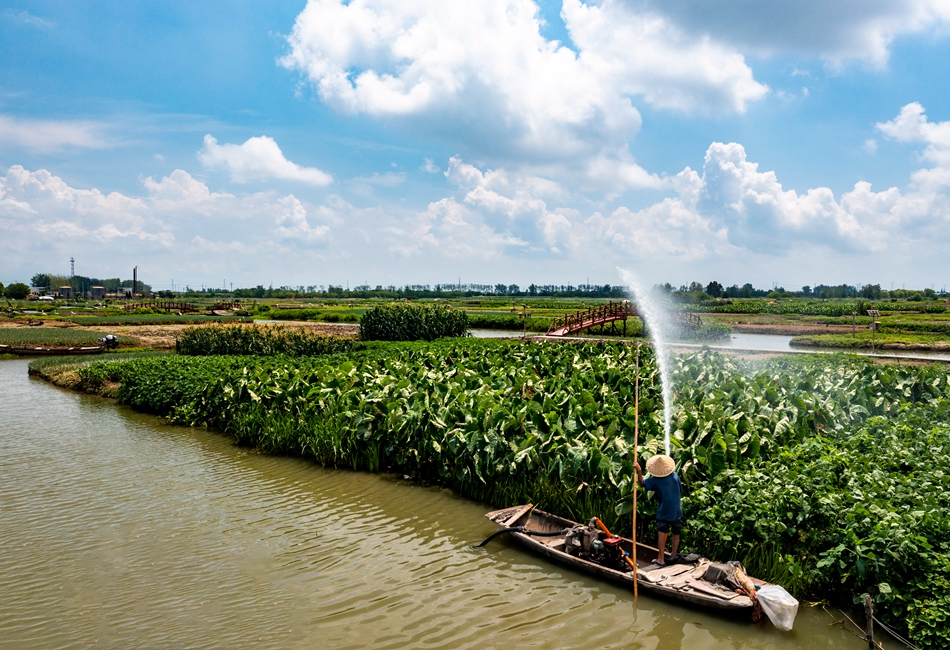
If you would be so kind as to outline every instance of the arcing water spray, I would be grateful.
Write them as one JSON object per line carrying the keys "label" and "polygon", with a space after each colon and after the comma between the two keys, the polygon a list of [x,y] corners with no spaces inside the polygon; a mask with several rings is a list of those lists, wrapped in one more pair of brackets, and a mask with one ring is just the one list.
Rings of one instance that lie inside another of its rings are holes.
{"label": "arcing water spray", "polygon": [[670,455],[672,391],[669,370],[669,363],[668,350],[665,337],[665,328],[666,324],[662,311],[656,304],[649,292],[642,287],[635,275],[624,269],[618,268],[621,277],[634,296],[638,311],[646,323],[651,336],[661,378],[661,388],[663,400],[663,411],[665,442],[665,454]]}

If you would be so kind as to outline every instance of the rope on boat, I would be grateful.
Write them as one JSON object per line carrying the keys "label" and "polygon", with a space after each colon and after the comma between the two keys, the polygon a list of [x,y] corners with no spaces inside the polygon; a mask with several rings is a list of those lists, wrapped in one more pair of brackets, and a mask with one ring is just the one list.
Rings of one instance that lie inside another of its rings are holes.
{"label": "rope on boat", "polygon": [[567,528],[557,531],[553,531],[545,532],[529,530],[522,526],[515,526],[517,527],[504,528],[492,534],[482,542],[475,547],[478,548],[483,547],[493,539],[501,535],[511,533],[522,533],[530,536],[551,537],[564,535],[571,530]]}

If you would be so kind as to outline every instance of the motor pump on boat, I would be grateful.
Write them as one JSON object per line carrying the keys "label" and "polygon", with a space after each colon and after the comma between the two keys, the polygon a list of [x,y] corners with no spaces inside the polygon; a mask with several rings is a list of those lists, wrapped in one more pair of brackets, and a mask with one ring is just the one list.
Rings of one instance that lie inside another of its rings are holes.
{"label": "motor pump on boat", "polygon": [[568,531],[565,538],[565,551],[570,555],[591,561],[621,571],[626,572],[631,570],[624,558],[624,554],[621,546],[622,538],[615,536],[606,536],[597,524],[597,519],[593,518],[586,526],[577,525]]}

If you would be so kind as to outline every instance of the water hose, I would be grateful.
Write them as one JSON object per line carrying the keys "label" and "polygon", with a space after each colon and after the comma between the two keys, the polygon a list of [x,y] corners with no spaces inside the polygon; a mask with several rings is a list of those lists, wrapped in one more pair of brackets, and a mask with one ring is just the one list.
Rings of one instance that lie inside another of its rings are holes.
{"label": "water hose", "polygon": [[522,533],[530,536],[551,537],[565,535],[570,529],[564,529],[557,531],[553,531],[545,532],[528,530],[521,526],[504,528],[492,534],[482,542],[475,547],[478,548],[483,547],[493,539],[501,535],[511,533]]}

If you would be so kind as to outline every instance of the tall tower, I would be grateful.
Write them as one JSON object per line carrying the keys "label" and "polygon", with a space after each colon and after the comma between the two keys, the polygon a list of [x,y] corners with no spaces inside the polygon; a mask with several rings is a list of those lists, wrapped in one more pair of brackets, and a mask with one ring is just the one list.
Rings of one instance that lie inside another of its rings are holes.
{"label": "tall tower", "polygon": [[74,277],[75,276],[74,269],[74,257],[70,256],[70,277]]}

